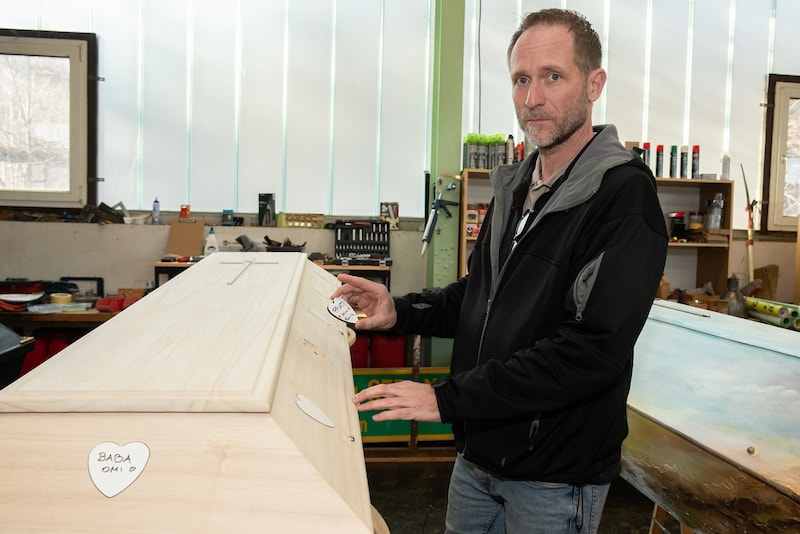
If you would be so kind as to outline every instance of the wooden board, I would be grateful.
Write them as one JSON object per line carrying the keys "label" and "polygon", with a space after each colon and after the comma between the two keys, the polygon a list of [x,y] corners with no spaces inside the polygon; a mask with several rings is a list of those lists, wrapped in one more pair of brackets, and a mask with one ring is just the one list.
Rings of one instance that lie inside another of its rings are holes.
{"label": "wooden board", "polygon": [[167,254],[174,254],[178,256],[198,256],[203,254],[204,238],[204,218],[193,218],[191,219],[173,219],[170,224],[170,228],[167,249]]}
{"label": "wooden board", "polygon": [[623,447],[623,477],[645,494],[697,532],[734,532],[797,531],[800,527],[800,394],[800,333],[678,304],[656,301],[636,346],[634,376],[629,402],[630,434]]}
{"label": "wooden board", "polygon": [[[7,525],[28,502],[45,509],[43,528],[50,517],[82,516],[58,530],[119,531],[122,524],[142,525],[143,519],[126,516],[174,513],[177,517],[163,517],[164,532],[190,515],[247,527],[231,531],[279,531],[371,532],[372,518],[357,411],[350,400],[354,390],[346,326],[328,314],[326,306],[338,281],[299,253],[214,253],[108,321],[0,392],[0,421],[5,431],[0,450],[0,473],[10,493],[0,497],[0,524]],[[90,485],[86,470],[88,452],[99,442],[142,441],[151,449],[151,462],[131,487],[110,500]],[[45,492],[41,482],[53,471],[70,475]],[[128,495],[138,493],[144,485],[153,490],[153,499],[138,498],[134,506],[127,504]],[[280,494],[276,503],[291,500],[287,513],[273,514],[274,502],[261,502]],[[230,491],[239,497],[235,505],[217,493]],[[72,497],[72,485],[93,489]],[[302,498],[292,487],[304,487]],[[168,464],[151,463],[162,456]],[[106,513],[94,513],[101,506]]]}
{"label": "wooden board", "polygon": [[[0,442],[0,471],[4,482],[0,487],[0,523],[4,532],[165,532],[259,532],[371,532],[344,499],[335,492],[316,468],[267,414],[89,414],[75,414],[4,414],[3,419],[3,438]],[[122,444],[145,440],[151,451],[149,460],[135,483],[111,499],[100,493],[93,483],[87,469],[88,453],[95,444],[109,440]]]}

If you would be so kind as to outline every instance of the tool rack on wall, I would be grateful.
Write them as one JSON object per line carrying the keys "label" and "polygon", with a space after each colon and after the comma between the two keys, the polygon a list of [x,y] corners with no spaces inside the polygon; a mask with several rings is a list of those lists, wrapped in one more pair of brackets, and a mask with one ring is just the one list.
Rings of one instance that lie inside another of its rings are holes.
{"label": "tool rack on wall", "polygon": [[390,250],[390,223],[386,221],[358,220],[341,220],[335,222],[335,254],[337,262],[341,261],[345,264],[358,264],[391,265]]}

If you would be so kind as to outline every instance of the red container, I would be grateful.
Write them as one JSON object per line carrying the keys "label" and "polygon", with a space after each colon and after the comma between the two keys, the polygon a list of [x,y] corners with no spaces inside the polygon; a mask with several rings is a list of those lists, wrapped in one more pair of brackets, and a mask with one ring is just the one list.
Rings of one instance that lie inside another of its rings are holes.
{"label": "red container", "polygon": [[124,306],[125,298],[121,297],[104,297],[97,300],[95,307],[98,311],[105,312],[117,312],[122,310]]}
{"label": "red container", "polygon": [[406,352],[407,340],[405,336],[399,335],[381,334],[377,333],[372,335],[372,341],[370,349],[370,367],[376,368],[406,367]]}
{"label": "red container", "polygon": [[369,367],[369,347],[370,335],[366,333],[358,333],[354,342],[350,347],[351,363],[353,368],[365,368]]}

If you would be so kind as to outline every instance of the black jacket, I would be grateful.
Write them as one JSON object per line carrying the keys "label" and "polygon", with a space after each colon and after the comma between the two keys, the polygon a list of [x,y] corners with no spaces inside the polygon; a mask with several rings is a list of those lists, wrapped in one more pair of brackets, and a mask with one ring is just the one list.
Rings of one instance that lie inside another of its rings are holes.
{"label": "black jacket", "polygon": [[579,484],[611,482],[620,472],[621,444],[627,434],[626,403],[631,381],[634,345],[648,315],[664,267],[668,238],[652,172],[619,142],[614,126],[596,127],[597,134],[577,156],[516,247],[507,252],[537,153],[518,164],[500,166],[490,173],[495,195],[468,264],[469,275],[434,293],[412,294],[395,299],[399,319],[394,331],[454,338],[450,375],[434,385],[442,421],[452,423],[457,448],[469,460],[500,476],[516,479]]}

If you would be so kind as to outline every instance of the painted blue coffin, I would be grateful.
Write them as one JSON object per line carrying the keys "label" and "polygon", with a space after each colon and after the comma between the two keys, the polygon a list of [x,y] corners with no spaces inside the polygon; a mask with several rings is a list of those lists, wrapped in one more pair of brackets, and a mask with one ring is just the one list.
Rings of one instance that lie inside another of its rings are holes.
{"label": "painted blue coffin", "polygon": [[634,375],[628,406],[630,432],[623,449],[623,478],[696,532],[800,532],[800,332],[661,300],[655,302],[636,347]]}

